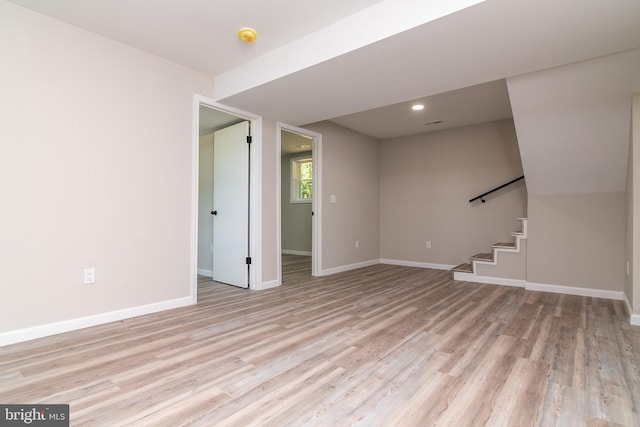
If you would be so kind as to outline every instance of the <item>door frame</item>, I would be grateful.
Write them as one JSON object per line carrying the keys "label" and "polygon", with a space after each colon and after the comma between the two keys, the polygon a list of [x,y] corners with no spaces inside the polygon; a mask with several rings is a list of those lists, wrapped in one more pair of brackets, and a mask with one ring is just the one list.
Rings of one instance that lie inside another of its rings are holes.
{"label": "door frame", "polygon": [[312,276],[321,276],[322,270],[322,134],[302,128],[286,124],[278,121],[276,125],[277,131],[277,161],[276,165],[277,181],[277,254],[277,282],[282,285],[282,241],[281,237],[282,229],[281,205],[282,201],[281,188],[282,183],[281,154],[281,135],[283,130],[305,136],[313,139],[312,151],[313,171],[313,183],[312,206],[313,217],[312,224]]}
{"label": "door frame", "polygon": [[262,187],[260,178],[262,171],[261,165],[262,151],[262,117],[217,102],[213,99],[196,93],[193,98],[192,152],[191,213],[191,251],[190,255],[191,271],[191,298],[193,303],[197,303],[197,265],[198,243],[198,206],[199,202],[198,191],[199,169],[199,124],[200,120],[199,106],[203,106],[224,112],[245,120],[249,121],[252,140],[251,146],[249,205],[249,255],[252,261],[249,271],[249,281],[251,289],[260,289],[262,284],[261,217],[261,201]]}

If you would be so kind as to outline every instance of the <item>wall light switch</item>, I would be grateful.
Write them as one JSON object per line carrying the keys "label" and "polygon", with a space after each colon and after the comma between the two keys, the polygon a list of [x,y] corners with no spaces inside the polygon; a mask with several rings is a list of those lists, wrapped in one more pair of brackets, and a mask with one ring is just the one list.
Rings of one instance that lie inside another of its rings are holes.
{"label": "wall light switch", "polygon": [[630,275],[630,264],[628,260],[627,259],[626,266],[626,274],[629,275]]}
{"label": "wall light switch", "polygon": [[425,244],[426,249],[431,249],[431,241],[427,240]]}
{"label": "wall light switch", "polygon": [[337,201],[336,195],[335,194],[331,194],[330,197],[330,203],[336,203]]}

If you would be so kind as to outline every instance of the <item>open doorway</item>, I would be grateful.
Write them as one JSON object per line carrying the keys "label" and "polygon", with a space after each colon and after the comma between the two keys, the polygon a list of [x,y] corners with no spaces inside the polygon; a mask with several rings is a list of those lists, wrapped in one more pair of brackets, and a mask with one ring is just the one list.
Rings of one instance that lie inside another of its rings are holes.
{"label": "open doorway", "polygon": [[279,158],[278,167],[279,195],[278,199],[279,249],[278,270],[282,285],[286,285],[287,280],[301,280],[312,275],[320,275],[321,235],[319,231],[321,222],[321,187],[320,183],[321,169],[320,157],[321,147],[321,135],[304,129],[278,123],[278,144]]}
{"label": "open doorway", "polygon": [[260,189],[256,177],[259,173],[257,162],[261,120],[256,116],[230,108],[203,97],[196,97],[194,114],[197,133],[194,150],[197,163],[197,176],[194,183],[194,196],[197,208],[195,217],[194,244],[194,279],[192,285],[193,298],[197,301],[197,281],[203,277],[209,277],[220,282],[247,288],[259,282],[258,266],[251,261],[258,258],[257,253],[259,249],[254,242],[259,222],[255,200]]}

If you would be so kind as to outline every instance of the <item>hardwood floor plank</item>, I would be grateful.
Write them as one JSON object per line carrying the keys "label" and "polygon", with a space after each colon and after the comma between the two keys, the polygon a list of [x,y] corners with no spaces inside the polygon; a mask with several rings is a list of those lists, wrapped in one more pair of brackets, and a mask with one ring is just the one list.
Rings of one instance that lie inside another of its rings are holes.
{"label": "hardwood floor plank", "polygon": [[544,395],[544,387],[550,366],[546,364],[522,358],[518,358],[512,371],[507,378],[503,387],[495,402],[496,402],[489,419],[486,425],[524,426],[535,426],[539,425],[537,409],[542,402]]}
{"label": "hardwood floor plank", "polygon": [[324,277],[311,277],[310,257],[284,256],[282,287],[256,292],[217,283],[198,276],[198,304],[0,348],[0,401],[14,403],[70,403],[71,425],[92,426],[373,426],[640,426],[640,328],[629,325],[625,305],[620,301],[528,291],[518,288],[453,281],[449,272],[389,265],[377,265]]}

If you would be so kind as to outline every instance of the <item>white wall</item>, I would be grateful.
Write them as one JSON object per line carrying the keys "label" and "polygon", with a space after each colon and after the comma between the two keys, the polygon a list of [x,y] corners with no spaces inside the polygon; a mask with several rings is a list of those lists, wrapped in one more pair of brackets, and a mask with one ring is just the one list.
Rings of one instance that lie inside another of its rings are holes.
{"label": "white wall", "polygon": [[213,209],[213,181],[214,177],[213,168],[214,144],[214,133],[199,137],[199,176],[198,197],[199,201],[198,206],[199,210],[198,215],[198,252],[197,267],[201,274],[210,274],[213,268],[213,260],[211,250],[211,246],[213,243],[213,219],[211,212]]}
{"label": "white wall", "polygon": [[288,251],[312,253],[312,203],[291,203],[290,199],[291,175],[291,160],[296,158],[312,156],[312,152],[303,152],[282,156],[281,163],[281,232],[282,252]]}
{"label": "white wall", "polygon": [[509,78],[507,83],[528,188],[529,194],[563,194],[617,192],[624,191],[626,175],[630,112],[630,94],[640,90],[640,49],[638,49]]}
{"label": "white wall", "polygon": [[263,118],[262,125],[262,193],[261,198],[262,207],[261,211],[262,229],[261,243],[262,247],[262,258],[261,263],[262,277],[261,279],[262,283],[274,283],[278,278],[278,260],[280,256],[277,249],[278,245],[277,240],[277,161],[281,154],[277,149],[277,128],[276,121]]}
{"label": "white wall", "polygon": [[[386,140],[381,143],[380,227],[381,231],[381,258],[395,260],[434,264],[445,266],[468,262],[468,258],[480,252],[489,252],[493,243],[512,240],[510,233],[519,229],[520,223],[516,218],[526,216],[526,188],[522,181],[486,197],[486,203],[477,202],[469,203],[469,199],[521,175],[522,169],[514,127],[511,119]],[[426,240],[431,241],[431,249],[426,248]]]}
{"label": "white wall", "polygon": [[[379,254],[379,141],[330,122],[320,122],[303,127],[322,134],[322,237],[323,241],[322,270],[335,269],[364,262],[378,261]],[[337,203],[331,203],[331,195],[335,195]],[[359,247],[355,248],[356,239],[359,243]]]}
{"label": "white wall", "polygon": [[[3,293],[0,303],[0,332],[10,331],[160,302],[188,303],[192,273],[191,258],[193,143],[193,93],[211,94],[213,81],[206,76],[119,43],[2,1],[0,5],[0,116],[3,124],[0,128],[0,197],[4,208],[0,212],[0,281]],[[82,285],[84,267],[96,267],[96,284]]]}

